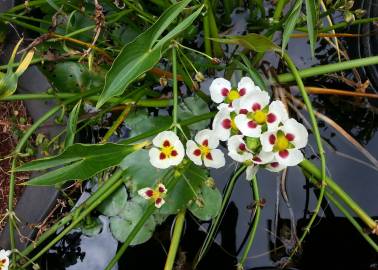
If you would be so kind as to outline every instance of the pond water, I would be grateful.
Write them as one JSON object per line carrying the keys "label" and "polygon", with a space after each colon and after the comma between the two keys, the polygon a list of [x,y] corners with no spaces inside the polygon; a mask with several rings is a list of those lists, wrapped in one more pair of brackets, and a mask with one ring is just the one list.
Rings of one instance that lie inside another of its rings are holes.
{"label": "pond water", "polygon": [[[290,168],[287,176],[286,189],[291,208],[285,203],[279,191],[280,180],[277,175],[264,171],[258,172],[258,180],[261,196],[266,201],[250,256],[245,269],[272,269],[285,259],[287,251],[292,247],[290,219],[293,215],[298,235],[301,235],[301,228],[308,220],[310,211],[315,208],[316,194],[306,186],[306,182],[299,168]],[[378,257],[336,208],[325,201],[324,210],[321,214],[323,218],[317,221],[305,243],[302,255],[297,261],[294,269],[378,269]],[[323,124],[321,130],[326,146],[327,166],[328,174],[340,184],[361,206],[371,216],[378,216],[378,200],[377,169],[368,165],[369,161],[348,141],[330,126]],[[107,218],[100,217],[104,225],[101,234],[93,237],[84,236],[78,231],[73,232],[51,250],[40,262],[43,269],[56,269],[77,270],[81,269],[102,270],[114,255],[117,248],[117,242],[109,232]],[[248,230],[252,212],[251,208],[252,196],[249,184],[243,175],[236,185],[225,218],[215,243],[199,269],[232,269],[237,262],[236,258]],[[312,99],[316,109],[333,119],[349,132],[375,157],[378,152],[378,135],[376,131],[378,125],[376,108],[367,101],[344,97],[326,96],[317,96]],[[158,228],[153,238],[145,244],[128,249],[116,269],[163,269],[169,241],[172,219],[168,219],[163,225]],[[193,217],[188,216],[178,260],[183,263],[176,269],[190,269],[189,265],[205,236],[206,223],[200,227]],[[317,64],[335,61],[336,55],[331,47],[322,43],[317,49],[317,60],[313,60],[309,54],[309,46],[306,39],[297,39],[289,44],[289,53],[300,68],[305,68]],[[221,190],[236,167],[231,164],[229,167],[210,172]],[[233,33],[241,34],[247,26],[245,12],[236,12],[234,18]],[[313,136],[309,136],[312,147],[306,148],[306,157],[316,156],[316,146]],[[338,88],[337,83],[330,78],[306,83],[330,85],[334,88]],[[271,66],[277,66],[279,59],[268,53],[267,58]],[[200,85],[206,91],[209,82]],[[277,213],[278,225],[274,226]],[[346,72],[345,77],[351,76]]]}

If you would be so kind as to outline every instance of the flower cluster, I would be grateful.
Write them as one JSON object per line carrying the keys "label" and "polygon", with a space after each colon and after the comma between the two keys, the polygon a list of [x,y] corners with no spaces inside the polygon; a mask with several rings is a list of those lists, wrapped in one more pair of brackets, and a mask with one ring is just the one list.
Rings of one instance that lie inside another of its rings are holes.
{"label": "flower cluster", "polygon": [[11,253],[11,251],[7,251],[3,249],[1,250],[0,251],[0,270],[8,270],[9,264],[10,262],[9,257]]}
{"label": "flower cluster", "polygon": [[[268,92],[262,90],[248,77],[242,77],[236,88],[232,88],[231,83],[223,78],[218,78],[213,81],[210,87],[210,94],[213,101],[218,104],[218,111],[213,120],[212,130],[208,129],[201,130],[195,135],[194,140],[187,140],[185,149],[178,136],[173,131],[165,131],[158,134],[152,141],[153,145],[149,152],[150,161],[153,166],[164,169],[180,164],[186,154],[189,159],[198,166],[202,165],[212,168],[219,168],[225,166],[225,158],[223,152],[218,148],[220,141],[227,141],[228,154],[234,161],[248,165],[246,172],[246,180],[251,180],[260,166],[272,172],[278,172],[289,166],[295,166],[305,159],[300,149],[306,146],[308,139],[308,133],[305,127],[294,119],[288,117],[288,113],[283,103],[278,100],[272,102]],[[164,202],[160,191],[149,188],[139,190],[140,195],[147,199],[154,199],[156,207],[160,207]]]}
{"label": "flower cluster", "polygon": [[256,172],[258,167],[263,167],[270,171],[277,172],[282,170],[288,166],[294,166],[300,163],[304,158],[300,149],[306,146],[308,139],[308,134],[306,128],[294,119],[289,117],[286,109],[283,103],[277,100],[270,103],[270,97],[268,93],[261,90],[249,77],[244,77],[238,84],[237,89],[233,89],[228,81],[222,78],[218,78],[213,81],[210,87],[210,93],[213,101],[220,104],[216,115],[213,122],[213,130],[220,140],[227,141],[228,149],[228,155],[237,162],[248,164],[247,173],[247,179],[250,180]]}

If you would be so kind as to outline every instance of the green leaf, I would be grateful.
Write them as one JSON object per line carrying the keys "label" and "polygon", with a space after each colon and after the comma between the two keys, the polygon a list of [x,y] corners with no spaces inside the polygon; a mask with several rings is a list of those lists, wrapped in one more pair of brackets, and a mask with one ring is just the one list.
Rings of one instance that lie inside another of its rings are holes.
{"label": "green leaf", "polygon": [[206,221],[210,220],[215,217],[216,217],[220,210],[222,200],[222,196],[220,192],[217,188],[212,188],[205,185],[201,189],[199,196],[200,197],[197,201],[192,203],[189,207],[189,209],[195,216],[201,220]]}
{"label": "green leaf", "polygon": [[312,57],[314,57],[315,48],[317,37],[317,33],[316,29],[318,9],[317,10],[317,5],[318,1],[316,0],[305,0],[306,8],[306,14],[307,26],[310,44]]}
{"label": "green leaf", "polygon": [[52,157],[39,159],[25,164],[17,168],[16,171],[35,171],[56,168],[56,169],[36,177],[26,183],[29,185],[52,185],[70,180],[85,180],[106,169],[117,165],[129,154],[143,147],[143,144],[133,145],[125,145],[108,143],[106,144],[89,145],[83,144],[75,144],[67,148],[62,154]]}
{"label": "green leaf", "polygon": [[[184,99],[182,103],[179,104],[178,111],[178,116],[179,120],[183,120],[188,119],[194,116],[196,116],[210,112],[209,108],[206,102],[205,102],[200,98],[197,96],[191,96],[193,97],[188,97]],[[210,124],[210,120],[203,120],[205,121],[198,122],[188,126],[195,130],[199,130],[204,129]]]}
{"label": "green leaf", "polygon": [[74,142],[76,132],[77,122],[80,110],[81,104],[81,100],[79,100],[79,101],[74,107],[70,113],[69,118],[67,124],[67,129],[65,141],[64,146],[66,149],[69,145],[70,147]]}
{"label": "green leaf", "polygon": [[[119,216],[113,217],[110,218],[110,228],[113,235],[118,241],[123,242],[127,239],[132,230],[142,217],[144,212],[142,207],[137,203],[133,201],[128,201]],[[142,228],[138,233],[131,243],[131,245],[136,245],[144,243],[150,239],[155,229],[156,224],[152,215],[145,223]]]}
{"label": "green leaf", "polygon": [[162,47],[176,35],[183,31],[192,24],[193,20],[200,14],[196,12],[185,19],[163,38],[161,38],[159,42],[158,39],[167,28],[178,16],[190,2],[190,0],[184,0],[173,5],[165,11],[155,23],[148,29],[140,35],[132,42],[124,46],[120,53],[115,60],[111,68],[106,75],[105,85],[100,97],[96,106],[99,108],[108,100],[112,97],[121,95],[132,82],[141,75],[150,69],[160,60]]}
{"label": "green leaf", "polygon": [[103,225],[100,219],[96,217],[96,218],[89,216],[86,217],[88,218],[85,218],[81,225],[81,232],[87,236],[94,236],[99,234],[100,233],[103,226]]}
{"label": "green leaf", "polygon": [[271,40],[264,36],[258,34],[252,33],[242,36],[229,36],[226,38],[220,39],[212,38],[214,41],[223,43],[228,44],[237,44],[244,47],[245,48],[258,52],[265,52],[270,50],[273,51],[280,51],[280,48],[271,41]]}
{"label": "green leaf", "polygon": [[127,202],[128,196],[125,186],[121,186],[113,195],[109,197],[98,206],[98,210],[103,214],[110,217],[111,216],[115,216],[119,214],[124,208]]}
{"label": "green leaf", "polygon": [[293,32],[295,28],[297,22],[300,15],[302,3],[303,3],[303,0],[296,0],[294,5],[292,9],[288,15],[286,20],[284,24],[284,28],[282,42],[282,53],[286,48],[290,38],[290,36]]}

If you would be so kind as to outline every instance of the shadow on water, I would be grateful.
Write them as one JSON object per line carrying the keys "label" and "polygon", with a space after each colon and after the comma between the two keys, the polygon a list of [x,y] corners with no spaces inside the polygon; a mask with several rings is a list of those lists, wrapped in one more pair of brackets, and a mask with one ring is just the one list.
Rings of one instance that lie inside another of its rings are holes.
{"label": "shadow on water", "polygon": [[[339,211],[325,201],[321,218],[317,220],[305,242],[300,256],[295,258],[294,269],[310,270],[315,269],[348,269],[369,270],[378,269],[378,256]],[[262,170],[258,176],[261,196],[266,201],[253,245],[247,261],[246,269],[274,269],[285,261],[293,246],[291,217],[288,207],[277,192],[279,179],[276,175]],[[328,173],[372,216],[378,216],[377,203],[378,186],[377,182],[377,171],[360,161],[366,159],[347,140],[326,124],[321,123],[321,131],[326,143]],[[240,179],[236,186],[219,233],[209,252],[200,265],[198,269],[234,269],[248,230],[252,212],[251,207],[252,195],[247,181]],[[89,238],[76,231],[67,236],[41,260],[41,266],[47,266],[45,270],[62,269],[72,270],[77,269],[102,270],[115,253],[116,242],[111,236],[106,219],[102,218],[104,228],[100,235]],[[376,108],[367,101],[350,98],[324,95],[312,98],[316,109],[334,120],[370,151],[374,156],[378,151],[378,144]],[[129,248],[114,269],[163,269],[170,240],[172,217],[156,229],[154,237],[144,244]],[[291,168],[288,173],[286,187],[292,211],[295,217],[296,233],[300,235],[310,216],[316,202],[316,196],[308,186],[299,168]],[[179,250],[176,270],[191,269],[193,258],[204,240],[208,223],[199,223],[194,217],[188,216],[182,242]],[[289,44],[289,51],[300,69],[319,64],[335,62],[337,55],[334,49],[322,41],[318,44],[316,61],[311,58],[307,41],[303,38]],[[345,83],[341,84],[339,78],[323,77],[307,81],[306,85],[324,86],[345,90]],[[235,166],[228,160],[229,167],[212,171],[212,176],[217,180],[217,184],[220,189],[224,187]],[[247,27],[246,16],[234,16],[233,26]],[[310,135],[310,142],[313,147],[306,148],[306,157],[316,158],[314,138]],[[270,64],[278,63],[278,58],[270,58]],[[277,209],[279,210],[277,223],[274,218]],[[345,78],[351,78],[352,73],[345,73]],[[203,84],[201,89],[207,89],[209,85]],[[343,40],[345,48],[350,45]],[[242,34],[239,28],[233,31]]]}

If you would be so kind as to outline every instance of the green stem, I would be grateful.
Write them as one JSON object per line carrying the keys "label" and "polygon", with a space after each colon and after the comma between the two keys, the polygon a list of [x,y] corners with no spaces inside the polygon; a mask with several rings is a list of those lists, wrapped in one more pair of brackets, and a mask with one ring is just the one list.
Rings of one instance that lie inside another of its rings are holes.
{"label": "green stem", "polygon": [[177,113],[178,107],[178,92],[177,73],[177,65],[176,48],[174,45],[172,48],[172,56],[173,82],[173,124],[175,131],[178,121]]}
{"label": "green stem", "polygon": [[318,149],[319,155],[321,162],[321,185],[320,192],[316,206],[310,219],[304,231],[292,253],[290,257],[296,253],[296,252],[307,235],[315,220],[320,210],[322,201],[324,196],[325,189],[326,167],[326,161],[322,141],[319,130],[316,118],[313,110],[312,105],[307,93],[301,77],[294,63],[287,53],[284,52],[283,56],[296,81],[302,96],[308,112],[311,121],[313,134],[315,138]]}
{"label": "green stem", "polygon": [[287,0],[279,0],[276,5],[273,16],[273,21],[275,22],[279,22],[280,18],[282,14],[282,12],[285,6],[288,2]]}
{"label": "green stem", "polygon": [[[372,17],[374,18],[369,18],[359,19],[349,23],[345,22],[343,22],[339,23],[319,29],[318,28],[318,32],[323,33],[328,32],[331,30],[335,30],[345,28],[349,26],[361,24],[370,23],[378,21],[378,17]],[[300,27],[296,29],[296,30],[304,32],[307,32],[307,27]]]}
{"label": "green stem", "polygon": [[185,221],[185,213],[186,213],[185,209],[183,209],[177,214],[176,219],[173,235],[170,246],[167,258],[165,265],[164,270],[172,270],[174,265],[175,260],[179,244],[183,228]]}
{"label": "green stem", "polygon": [[123,1],[127,7],[128,6],[131,9],[135,11],[141,15],[141,17],[150,23],[152,23],[152,25],[155,21],[155,19],[148,13],[144,11],[138,7],[131,3],[127,0],[123,0]]}
{"label": "green stem", "polygon": [[59,241],[68,233],[73,229],[93,210],[114,192],[124,183],[121,181],[117,181],[122,177],[123,171],[118,169],[111,177],[108,181],[113,183],[109,188],[94,201],[91,205],[84,207],[78,216],[74,216],[71,223],[52,240],[32,258],[26,263],[21,268],[25,268],[40,257]]}
{"label": "green stem", "polygon": [[207,235],[196,257],[194,264],[194,269],[196,269],[199,263],[208,250],[210,246],[212,241],[214,240],[220,224],[222,220],[228,204],[233,190],[237,180],[241,174],[245,171],[246,167],[247,166],[243,165],[236,171],[230,180],[226,188],[223,198],[220,210],[221,211],[212,221],[212,223],[209,230],[208,229]]}
{"label": "green stem", "polygon": [[[365,231],[361,226],[355,219],[339,201],[333,196],[331,192],[327,191],[326,190],[325,195],[342,213],[355,228],[376,252],[378,252],[378,246],[373,240]],[[304,174],[309,178],[310,182],[317,186],[318,186],[319,182],[312,177],[307,171],[304,171]]]}
{"label": "green stem", "polygon": [[261,209],[259,191],[256,177],[254,177],[251,182],[251,184],[253,192],[253,196],[255,203],[256,210],[253,222],[252,227],[247,244],[246,248],[245,248],[241,258],[239,264],[243,270],[243,265],[244,265],[247,258],[250,250],[252,246],[259,222],[261,214]]}
{"label": "green stem", "polygon": [[205,15],[204,14],[203,22],[204,40],[205,53],[208,55],[213,56],[212,50],[211,48],[210,31],[209,13],[209,8],[206,4],[207,10],[207,11]]}
{"label": "green stem", "polygon": [[[337,72],[349,69],[357,68],[358,67],[370,65],[374,65],[378,64],[378,56],[369,57],[336,63],[304,69],[299,71],[299,74],[302,79],[314,76],[323,75],[329,73]],[[277,76],[277,81],[280,83],[287,83],[296,80],[293,73],[284,73],[286,74],[281,74]]]}
{"label": "green stem", "polygon": [[116,120],[112,125],[108,131],[107,131],[102,140],[102,143],[104,143],[108,141],[109,139],[117,129],[123,122],[130,111],[132,106],[128,104]]}
{"label": "green stem", "polygon": [[[208,0],[206,0],[205,3],[207,3],[207,11],[209,27],[210,33],[212,38],[219,38],[217,25],[213,11],[212,5],[210,4]],[[223,51],[219,42],[212,42],[213,49],[214,51],[214,55],[217,57],[222,57],[223,55]]]}
{"label": "green stem", "polygon": [[[351,208],[351,209],[356,215],[360,217],[363,222],[372,230],[377,229],[377,224],[351,197],[335,182],[331,178],[327,177],[325,178],[326,186],[332,190],[347,206]],[[319,182],[321,178],[321,173],[319,169],[311,161],[305,160],[299,164],[304,170],[308,172]]]}
{"label": "green stem", "polygon": [[[35,0],[33,1],[28,1],[27,4],[25,3],[18,5],[14,7],[7,11],[7,13],[13,13],[17,11],[22,10],[26,8],[26,6],[28,7],[32,7],[42,5],[48,5],[48,2],[45,0]],[[57,0],[59,1],[55,1],[55,4],[57,4],[62,0]]]}

